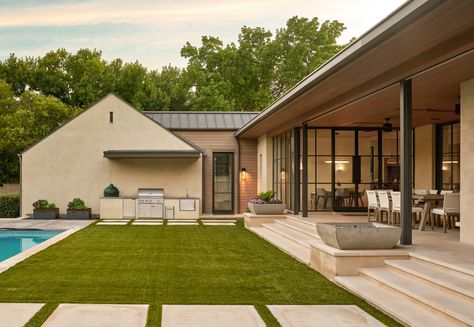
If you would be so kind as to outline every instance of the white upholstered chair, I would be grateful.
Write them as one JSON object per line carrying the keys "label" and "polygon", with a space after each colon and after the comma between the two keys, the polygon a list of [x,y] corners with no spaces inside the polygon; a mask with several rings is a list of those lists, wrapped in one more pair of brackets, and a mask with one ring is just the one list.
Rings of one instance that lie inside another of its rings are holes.
{"label": "white upholstered chair", "polygon": [[446,232],[448,223],[451,218],[452,222],[451,226],[454,226],[454,217],[458,217],[460,214],[460,193],[448,193],[444,195],[443,208],[432,208],[430,215],[430,219],[433,230],[434,226],[434,216],[437,215],[442,217],[443,223],[443,232]]}
{"label": "white upholstered chair", "polygon": [[[400,218],[401,208],[401,193],[399,192],[393,192],[391,193],[392,197],[392,206],[389,223],[393,225],[397,222],[396,219],[397,217]],[[412,226],[415,226],[416,222],[416,218],[422,214],[424,208],[416,206],[412,206]]]}

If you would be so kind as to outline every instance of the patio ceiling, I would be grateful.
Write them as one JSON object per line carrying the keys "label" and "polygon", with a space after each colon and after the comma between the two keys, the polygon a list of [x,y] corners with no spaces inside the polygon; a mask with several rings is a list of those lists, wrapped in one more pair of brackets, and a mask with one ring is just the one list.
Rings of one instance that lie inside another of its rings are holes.
{"label": "patio ceiling", "polygon": [[[380,90],[384,90],[378,99],[380,107],[393,109],[392,117],[398,107],[398,82],[474,48],[474,1],[469,0],[427,1],[408,1],[403,6],[297,85],[237,132],[238,137],[258,137],[263,134],[274,135],[290,128],[312,120],[316,117],[342,107]],[[452,101],[435,101],[417,100],[424,94],[419,90],[420,80],[414,86],[415,106],[429,107],[450,106]],[[449,88],[450,84],[444,83],[445,77],[439,74],[440,81],[432,81],[433,91],[427,88],[425,96],[429,97],[429,92],[436,95],[436,89]],[[380,119],[379,115],[372,117],[364,117],[363,120]],[[463,75],[468,78],[474,77],[472,72]],[[458,82],[463,76],[450,78]],[[423,124],[421,120],[416,117],[416,124]],[[357,119],[362,121],[362,116]]]}
{"label": "patio ceiling", "polygon": [[[414,127],[435,123],[444,123],[459,120],[459,116],[455,112],[455,107],[460,101],[460,93],[459,86],[461,82],[474,77],[474,49],[456,59],[448,62],[415,76],[413,80],[413,108],[412,115]],[[308,126],[327,127],[381,127],[387,117],[395,127],[399,127],[399,87],[397,83],[380,91],[331,112],[317,116],[312,120],[308,122]]]}

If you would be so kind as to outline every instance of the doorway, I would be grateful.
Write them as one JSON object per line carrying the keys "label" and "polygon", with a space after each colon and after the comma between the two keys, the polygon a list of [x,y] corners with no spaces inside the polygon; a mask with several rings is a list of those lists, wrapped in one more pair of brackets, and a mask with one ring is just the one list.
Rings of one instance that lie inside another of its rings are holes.
{"label": "doorway", "polygon": [[232,214],[234,211],[234,153],[228,152],[215,152],[213,155],[213,192],[212,196],[213,200],[213,214]]}

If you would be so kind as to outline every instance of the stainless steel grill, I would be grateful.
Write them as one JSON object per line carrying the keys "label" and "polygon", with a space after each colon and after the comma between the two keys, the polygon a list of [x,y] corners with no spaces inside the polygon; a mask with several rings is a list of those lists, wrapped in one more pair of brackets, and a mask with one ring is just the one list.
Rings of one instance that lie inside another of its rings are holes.
{"label": "stainless steel grill", "polygon": [[164,200],[164,188],[140,188],[137,193],[138,213],[138,218],[163,218],[163,214],[164,212],[163,208]]}

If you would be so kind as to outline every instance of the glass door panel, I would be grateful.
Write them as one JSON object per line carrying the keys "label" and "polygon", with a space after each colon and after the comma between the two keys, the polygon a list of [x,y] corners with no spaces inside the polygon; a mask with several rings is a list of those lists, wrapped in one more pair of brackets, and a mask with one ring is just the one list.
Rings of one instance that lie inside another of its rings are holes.
{"label": "glass door panel", "polygon": [[213,213],[233,213],[233,201],[234,197],[233,186],[233,153],[214,153],[213,156]]}
{"label": "glass door panel", "polygon": [[356,184],[354,180],[354,164],[357,165],[357,158],[355,158],[355,141],[356,133],[352,130],[348,131],[336,130],[334,134],[335,149],[334,164],[331,160],[324,162],[334,168],[335,183],[334,198],[335,211],[348,211],[355,207]]}

